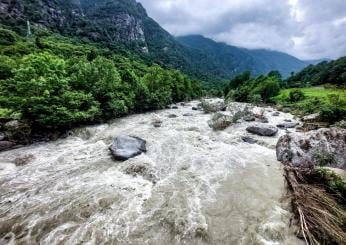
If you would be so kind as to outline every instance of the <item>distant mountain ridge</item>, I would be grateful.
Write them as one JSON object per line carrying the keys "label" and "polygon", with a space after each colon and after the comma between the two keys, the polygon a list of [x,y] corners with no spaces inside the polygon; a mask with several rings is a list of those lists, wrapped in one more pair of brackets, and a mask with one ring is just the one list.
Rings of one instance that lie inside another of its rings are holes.
{"label": "distant mountain ridge", "polygon": [[289,76],[291,72],[299,71],[309,64],[290,55],[281,52],[262,49],[254,49],[254,50],[236,47],[223,43],[214,41],[199,35],[189,35],[175,38],[182,44],[196,49],[205,51],[210,56],[214,58],[216,62],[220,63],[229,74],[233,75],[247,70],[251,71],[255,75],[264,74],[276,69],[285,77]]}
{"label": "distant mountain ridge", "polygon": [[65,36],[76,37],[83,41],[94,42],[119,51],[134,53],[148,63],[156,63],[162,66],[178,69],[195,79],[201,80],[213,85],[228,79],[246,70],[251,70],[255,75],[266,73],[272,70],[279,70],[285,77],[291,72],[303,69],[306,63],[286,54],[273,51],[262,50],[252,51],[218,43],[200,36],[194,36],[175,38],[161,27],[158,23],[148,16],[142,5],[134,0],[37,0],[33,1],[23,0],[0,0],[0,25],[25,35],[28,20],[33,29],[40,28],[47,29]]}

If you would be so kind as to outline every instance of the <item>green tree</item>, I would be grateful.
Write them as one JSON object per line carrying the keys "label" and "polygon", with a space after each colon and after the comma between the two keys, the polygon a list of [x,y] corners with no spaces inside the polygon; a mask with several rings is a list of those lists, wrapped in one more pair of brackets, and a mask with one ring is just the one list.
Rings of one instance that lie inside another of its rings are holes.
{"label": "green tree", "polygon": [[123,85],[119,74],[111,60],[102,57],[98,57],[91,62],[90,62],[85,59],[82,59],[70,69],[71,75],[71,86],[76,90],[80,90],[92,94],[96,101],[100,103],[101,112],[103,117],[110,118],[120,116],[126,114],[128,111],[129,105],[132,105],[132,100],[127,97],[124,91],[126,90]]}
{"label": "green tree", "polygon": [[74,124],[91,120],[99,113],[98,103],[93,98],[91,94],[76,91],[72,91],[69,85],[69,80],[66,74],[66,64],[64,60],[47,53],[33,54],[23,57],[20,66],[14,70],[14,74],[13,78],[5,80],[0,87],[0,101],[5,107],[21,113],[22,118],[42,127],[67,127]]}

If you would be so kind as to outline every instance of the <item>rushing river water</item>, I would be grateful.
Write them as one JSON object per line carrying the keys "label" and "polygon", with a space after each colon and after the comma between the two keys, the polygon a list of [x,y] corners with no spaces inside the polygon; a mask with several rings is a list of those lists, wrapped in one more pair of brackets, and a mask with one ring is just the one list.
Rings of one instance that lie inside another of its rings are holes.
{"label": "rushing river water", "polygon": [[[268,137],[250,136],[259,141],[259,144],[249,144],[242,141],[241,137],[248,134],[245,129],[250,123],[245,122],[233,125],[223,131],[216,132],[210,129],[207,123],[211,116],[200,111],[192,111],[190,106],[198,103],[193,101],[189,106],[130,116],[107,124],[74,130],[70,137],[53,142],[37,144],[6,152],[0,154],[0,244],[151,244],[155,245],[186,244],[213,244],[217,245],[234,244],[302,244],[295,237],[289,225],[290,214],[281,199],[285,193],[283,173],[280,163],[276,161],[275,146],[277,138],[286,132],[282,129],[276,137]],[[112,159],[108,147],[114,137],[120,134],[134,135],[147,140],[147,153],[125,162],[117,162]],[[128,167],[138,165],[144,166],[151,171],[150,177],[132,174],[127,171]],[[274,117],[268,108],[265,113],[272,125],[294,117],[289,114],[281,113],[279,117]],[[35,158],[23,167],[14,165],[15,158],[30,154]],[[162,127],[154,129],[152,122],[158,119],[163,121]],[[176,114],[178,118],[169,118],[169,114]]]}

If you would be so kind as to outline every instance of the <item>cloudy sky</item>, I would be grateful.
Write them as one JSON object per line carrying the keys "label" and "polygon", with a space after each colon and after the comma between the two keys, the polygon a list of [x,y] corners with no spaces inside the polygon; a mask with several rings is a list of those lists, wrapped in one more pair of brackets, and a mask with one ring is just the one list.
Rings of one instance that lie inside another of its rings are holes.
{"label": "cloudy sky", "polygon": [[265,48],[283,51],[304,59],[335,58],[346,55],[346,0],[139,0],[147,10],[148,14],[173,35],[200,34],[215,40],[242,47],[251,48]]}

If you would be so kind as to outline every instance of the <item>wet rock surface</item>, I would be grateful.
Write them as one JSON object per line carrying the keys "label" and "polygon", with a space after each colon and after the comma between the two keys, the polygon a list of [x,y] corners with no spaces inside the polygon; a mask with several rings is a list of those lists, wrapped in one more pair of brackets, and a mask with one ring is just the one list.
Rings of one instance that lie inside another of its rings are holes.
{"label": "wet rock surface", "polygon": [[282,136],[277,143],[276,149],[277,159],[283,163],[290,162],[296,166],[301,166],[313,164],[314,165],[325,165],[340,168],[346,170],[346,129],[336,128],[330,128],[328,129],[322,129],[315,131],[311,131],[305,134],[293,133]]}
{"label": "wet rock surface", "polygon": [[126,160],[128,159],[139,155],[146,151],[146,141],[140,138],[133,136],[117,136],[119,137],[115,138],[112,144],[109,148],[113,156],[116,160]]}
{"label": "wet rock surface", "polygon": [[248,127],[246,130],[250,133],[251,133],[262,136],[275,136],[279,129],[272,125],[264,124],[263,124],[258,123]]}
{"label": "wet rock surface", "polygon": [[210,100],[204,100],[201,102],[201,106],[204,112],[207,113],[213,113],[221,111],[225,111],[227,108],[227,106],[223,100],[218,100],[214,101]]}
{"label": "wet rock surface", "polygon": [[286,129],[287,128],[294,128],[298,126],[300,124],[296,122],[285,122],[283,123],[277,124],[277,127],[280,128]]}
{"label": "wet rock surface", "polygon": [[219,112],[217,114],[216,112],[208,122],[209,127],[210,127],[215,130],[222,130],[228,127],[232,124],[233,119],[232,117]]}

